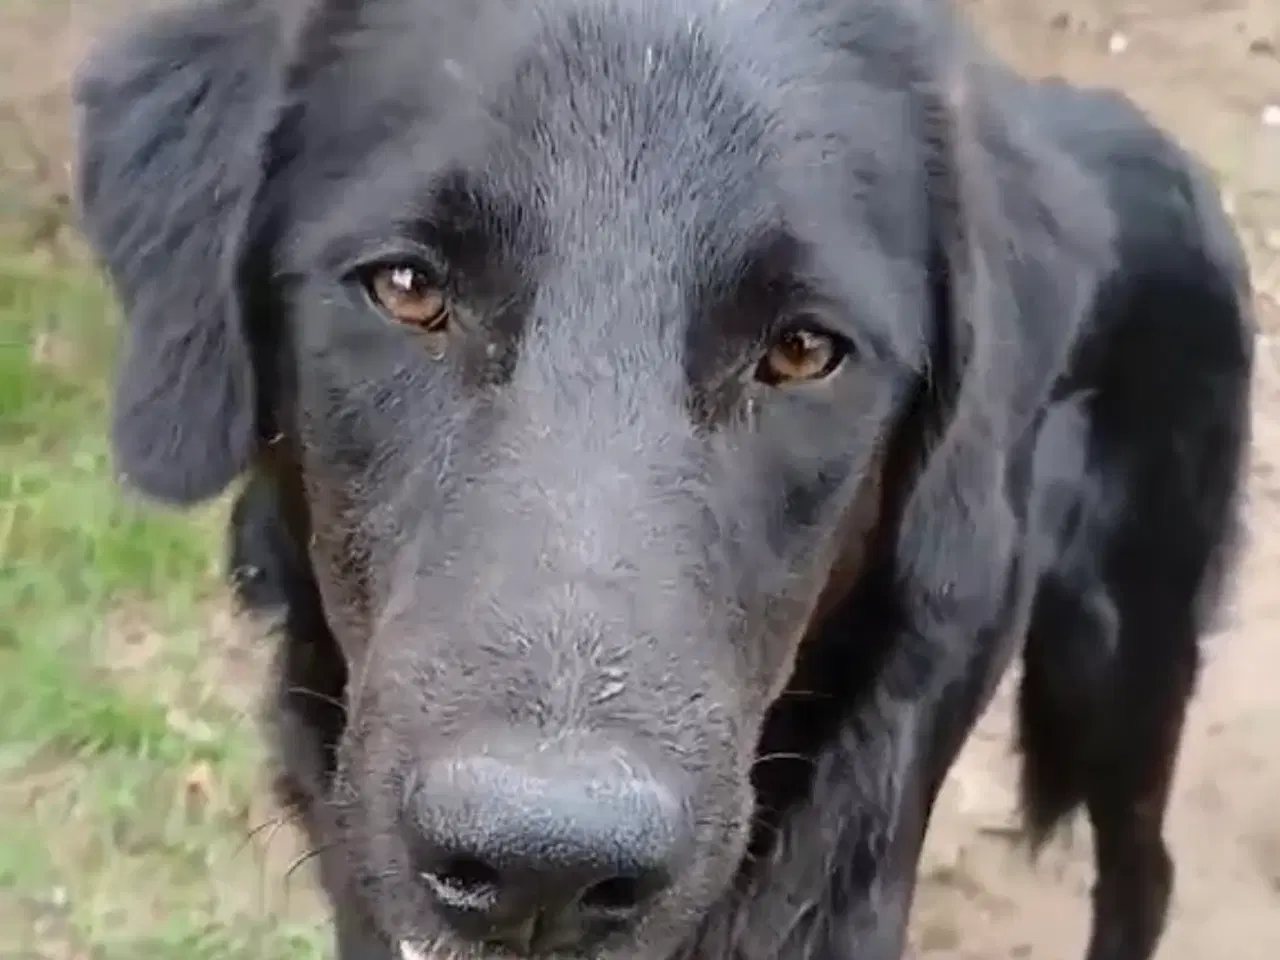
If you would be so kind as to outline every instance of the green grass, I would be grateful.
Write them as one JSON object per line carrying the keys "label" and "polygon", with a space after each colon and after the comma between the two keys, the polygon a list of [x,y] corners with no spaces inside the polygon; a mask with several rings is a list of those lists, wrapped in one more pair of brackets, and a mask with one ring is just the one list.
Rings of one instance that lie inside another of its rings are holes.
{"label": "green grass", "polygon": [[282,875],[298,850],[287,830],[269,844],[252,829],[275,815],[264,795],[262,743],[252,715],[264,644],[226,614],[218,576],[222,550],[219,507],[180,516],[123,494],[113,479],[106,439],[107,379],[116,327],[108,296],[93,275],[0,258],[0,956],[58,960],[302,960],[327,955],[329,934],[318,900],[301,871],[286,885]]}

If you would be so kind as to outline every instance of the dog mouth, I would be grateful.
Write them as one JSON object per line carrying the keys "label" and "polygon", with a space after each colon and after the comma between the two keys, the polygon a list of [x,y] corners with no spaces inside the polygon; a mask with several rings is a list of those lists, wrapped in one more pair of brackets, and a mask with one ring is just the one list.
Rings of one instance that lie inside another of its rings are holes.
{"label": "dog mouth", "polygon": [[[424,942],[407,939],[401,939],[396,942],[396,954],[399,960],[453,960],[453,958],[474,957],[477,954],[465,953],[454,953],[448,950],[433,949]],[[514,954],[499,950],[489,955],[495,958],[514,958]]]}
{"label": "dog mouth", "polygon": [[397,945],[397,953],[400,960],[433,960],[426,948],[411,941],[401,939]]}

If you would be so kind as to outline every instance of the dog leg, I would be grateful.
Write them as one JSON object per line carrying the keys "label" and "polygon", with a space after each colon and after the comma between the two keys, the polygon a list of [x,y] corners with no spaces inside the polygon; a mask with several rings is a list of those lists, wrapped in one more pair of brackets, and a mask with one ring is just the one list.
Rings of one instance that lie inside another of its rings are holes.
{"label": "dog leg", "polygon": [[743,885],[711,914],[694,946],[683,956],[691,959],[726,958],[737,960],[900,960],[904,952],[907,921],[916,880],[916,866],[934,793],[921,760],[922,733],[927,719],[920,705],[900,702],[868,709],[865,723],[848,724],[814,761],[811,797],[789,810],[769,833],[770,847],[756,859]]}
{"label": "dog leg", "polygon": [[[1116,681],[1111,744],[1086,784],[1086,807],[1094,832],[1097,879],[1094,891],[1093,925],[1087,960],[1148,960],[1155,952],[1163,932],[1174,883],[1174,866],[1162,834],[1186,712],[1195,684],[1197,633],[1191,614],[1184,618],[1130,618],[1121,631],[1121,669]],[[1162,651],[1161,658],[1142,655]]]}
{"label": "dog leg", "polygon": [[[899,636],[876,682],[813,759],[811,785],[800,803],[785,810],[765,833],[773,839],[755,860],[743,886],[711,916],[690,956],[700,958],[728,957],[740,960],[900,960],[904,954],[920,854],[932,809],[944,778],[973,725],[990,687],[989,673],[1007,662],[1007,649],[992,636],[981,634],[964,643],[924,648],[923,641]],[[969,651],[968,662],[947,661],[945,649]]]}
{"label": "dog leg", "polygon": [[1174,882],[1174,866],[1163,837],[1163,827],[1183,719],[1183,704],[1170,705],[1166,728],[1149,742],[1132,744],[1136,766],[1127,770],[1117,763],[1091,787],[1086,805],[1094,832],[1097,879],[1093,893],[1093,924],[1087,960],[1147,960],[1154,954],[1164,930]]}
{"label": "dog leg", "polygon": [[901,960],[906,950],[908,923],[918,879],[919,860],[932,811],[943,782],[980,711],[987,685],[977,663],[974,670],[936,694],[913,701],[884,700],[868,708],[819,759],[817,778],[827,778],[827,784],[815,783],[815,795],[838,798],[842,790],[847,799],[834,813],[840,822],[830,826],[811,822],[803,815],[787,823],[788,833],[797,837],[831,837],[823,846],[831,852],[826,867],[825,908],[813,911],[814,929],[800,921],[786,943],[773,956],[783,958],[802,956],[820,960]]}
{"label": "dog leg", "polygon": [[1024,758],[1023,795],[1032,842],[1036,849],[1079,804],[1086,809],[1094,834],[1096,881],[1093,893],[1093,920],[1086,960],[1150,960],[1163,933],[1174,882],[1174,866],[1162,833],[1186,710],[1195,683],[1197,635],[1193,616],[1170,609],[1154,612],[1145,608],[1120,611],[1113,636],[1098,628],[1108,621],[1088,617],[1089,606],[1052,582],[1046,584],[1029,638],[1019,708],[1020,739]]}

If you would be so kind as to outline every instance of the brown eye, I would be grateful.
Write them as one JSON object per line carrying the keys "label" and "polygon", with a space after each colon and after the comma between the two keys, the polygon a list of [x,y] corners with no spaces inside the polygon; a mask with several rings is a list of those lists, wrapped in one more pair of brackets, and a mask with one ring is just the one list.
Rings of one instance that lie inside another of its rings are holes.
{"label": "brown eye", "polygon": [[375,268],[368,276],[366,283],[370,294],[379,307],[398,323],[417,328],[426,332],[443,332],[449,321],[449,306],[445,293],[424,271],[410,265],[392,265]]}
{"label": "brown eye", "polygon": [[839,366],[846,352],[843,342],[835,336],[811,329],[795,328],[783,332],[776,336],[756,369],[755,378],[769,386],[784,386],[823,379],[833,373]]}

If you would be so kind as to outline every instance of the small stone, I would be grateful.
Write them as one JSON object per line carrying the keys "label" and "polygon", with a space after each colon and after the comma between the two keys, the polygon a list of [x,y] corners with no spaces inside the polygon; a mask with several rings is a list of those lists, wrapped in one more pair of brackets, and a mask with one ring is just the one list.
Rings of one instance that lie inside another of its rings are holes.
{"label": "small stone", "polygon": [[1264,126],[1271,127],[1280,127],[1280,104],[1269,104],[1264,107],[1261,115],[1261,119]]}
{"label": "small stone", "polygon": [[1124,33],[1116,32],[1111,34],[1108,43],[1108,50],[1113,55],[1118,55],[1124,53],[1129,47],[1129,39]]}

